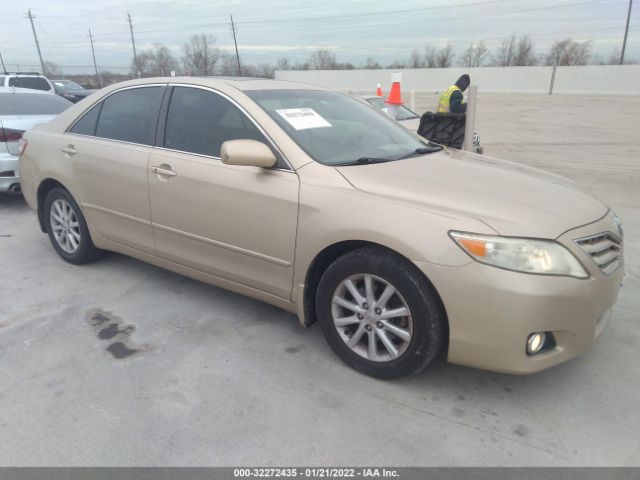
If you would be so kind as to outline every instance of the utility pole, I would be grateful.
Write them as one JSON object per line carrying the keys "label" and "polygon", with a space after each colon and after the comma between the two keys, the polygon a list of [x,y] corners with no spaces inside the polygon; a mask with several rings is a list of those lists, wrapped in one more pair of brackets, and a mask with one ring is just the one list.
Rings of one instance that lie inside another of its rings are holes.
{"label": "utility pole", "polygon": [[236,36],[236,28],[234,24],[232,15],[230,16],[231,20],[231,27],[234,40],[235,49],[237,62],[237,72],[238,76],[241,76],[241,69],[239,56],[237,43]]}
{"label": "utility pole", "polygon": [[632,8],[632,0],[629,0],[629,5],[625,31],[623,43],[621,53],[620,60],[620,64],[621,66],[624,62],[624,57],[627,40],[629,26],[631,10]]}
{"label": "utility pole", "polygon": [[3,72],[6,74],[7,73],[6,69],[1,52],[0,53],[0,62],[2,65]]}
{"label": "utility pole", "polygon": [[104,87],[102,77],[98,70],[97,64],[96,62],[95,53],[92,34],[90,28],[89,31],[89,36],[91,45],[93,60],[96,76],[99,79],[100,83],[100,87],[102,88]]}
{"label": "utility pole", "polygon": [[27,13],[25,18],[28,18],[30,21],[38,53],[43,75],[46,75],[45,67],[40,48],[33,21],[34,17],[31,12],[30,8]]}
{"label": "utility pole", "polygon": [[127,13],[129,25],[130,27],[131,39],[133,48],[134,60],[135,69],[138,77],[139,78],[141,77],[141,73],[138,65],[136,49],[134,36],[133,31],[133,27],[131,15]]}

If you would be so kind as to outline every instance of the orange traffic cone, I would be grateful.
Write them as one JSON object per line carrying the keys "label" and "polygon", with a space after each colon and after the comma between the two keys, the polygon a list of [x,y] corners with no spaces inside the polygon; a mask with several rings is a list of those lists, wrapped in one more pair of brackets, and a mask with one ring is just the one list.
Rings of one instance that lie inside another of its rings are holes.
{"label": "orange traffic cone", "polygon": [[403,103],[401,96],[401,91],[400,87],[401,79],[401,73],[393,73],[392,76],[392,84],[389,96],[385,101],[385,103],[393,105],[402,105]]}
{"label": "orange traffic cone", "polygon": [[378,83],[377,85],[376,92],[376,96],[381,97],[383,97],[383,94],[381,84]]}

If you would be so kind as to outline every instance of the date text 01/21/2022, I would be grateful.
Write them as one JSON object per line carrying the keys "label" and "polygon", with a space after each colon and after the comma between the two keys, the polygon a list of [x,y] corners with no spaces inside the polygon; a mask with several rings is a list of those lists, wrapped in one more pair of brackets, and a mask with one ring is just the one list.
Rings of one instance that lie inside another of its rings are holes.
{"label": "date text 01/21/2022", "polygon": [[315,467],[313,468],[251,468],[240,468],[234,469],[233,474],[235,478],[258,478],[272,478],[285,477],[294,478],[299,477],[306,478],[398,478],[399,474],[397,470],[382,468],[329,468]]}

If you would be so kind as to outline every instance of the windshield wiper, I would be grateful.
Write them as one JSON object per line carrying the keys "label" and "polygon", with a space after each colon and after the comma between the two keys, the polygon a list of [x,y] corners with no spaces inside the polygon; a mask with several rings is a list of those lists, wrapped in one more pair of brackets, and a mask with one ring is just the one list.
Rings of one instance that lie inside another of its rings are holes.
{"label": "windshield wiper", "polygon": [[413,151],[403,156],[399,157],[400,160],[410,158],[416,156],[424,155],[432,153],[439,151],[443,149],[443,147],[437,145],[433,145],[428,147],[418,147]]}
{"label": "windshield wiper", "polygon": [[332,164],[332,166],[342,166],[363,165],[388,162],[395,160],[391,158],[375,157],[361,157],[353,161],[344,162],[340,163]]}

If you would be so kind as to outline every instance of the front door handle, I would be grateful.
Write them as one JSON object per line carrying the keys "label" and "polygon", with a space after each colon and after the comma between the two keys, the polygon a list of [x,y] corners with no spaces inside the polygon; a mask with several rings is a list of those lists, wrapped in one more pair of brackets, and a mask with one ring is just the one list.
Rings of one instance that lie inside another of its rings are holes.
{"label": "front door handle", "polygon": [[75,155],[77,152],[75,149],[74,145],[71,144],[61,147],[62,152],[63,152],[68,155],[71,156]]}
{"label": "front door handle", "polygon": [[171,169],[168,165],[164,165],[160,166],[152,166],[151,169],[155,174],[166,176],[173,177],[177,175],[177,173]]}

